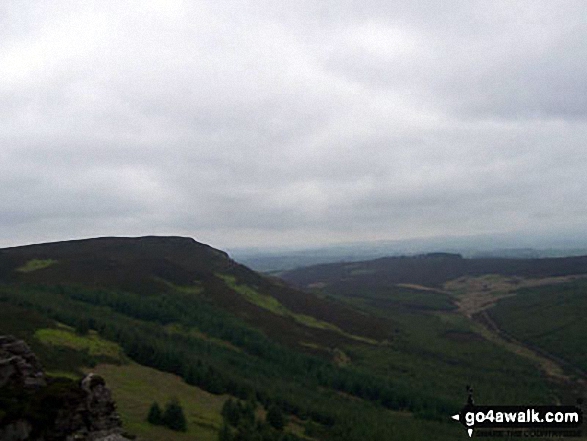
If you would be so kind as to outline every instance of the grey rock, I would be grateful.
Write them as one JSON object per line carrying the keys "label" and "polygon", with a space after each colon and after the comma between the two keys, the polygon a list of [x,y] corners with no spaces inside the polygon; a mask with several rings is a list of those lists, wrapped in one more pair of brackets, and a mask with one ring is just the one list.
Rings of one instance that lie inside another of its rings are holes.
{"label": "grey rock", "polygon": [[[103,378],[95,374],[89,374],[80,381],[78,390],[74,384],[66,401],[57,409],[52,409],[56,415],[55,419],[40,437],[30,438],[32,432],[40,430],[24,417],[4,425],[0,424],[0,441],[104,441],[126,441],[128,439],[122,436],[122,425],[120,417],[116,411],[116,405]],[[11,336],[0,336],[0,388],[9,387],[16,390],[20,389],[32,399],[47,386],[47,379],[37,358],[26,343]]]}
{"label": "grey rock", "polygon": [[2,336],[0,339],[0,387],[4,387],[10,384],[16,386],[21,386],[30,389],[46,386],[46,379],[41,365],[36,356],[30,349],[26,343],[11,336]]}

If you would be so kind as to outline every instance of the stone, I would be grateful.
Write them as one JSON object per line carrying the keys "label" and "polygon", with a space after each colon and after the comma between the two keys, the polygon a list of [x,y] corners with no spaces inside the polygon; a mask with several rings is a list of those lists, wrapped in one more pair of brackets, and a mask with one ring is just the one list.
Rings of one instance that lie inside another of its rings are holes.
{"label": "stone", "polygon": [[[0,419],[0,441],[127,441],[123,434],[121,420],[111,393],[103,378],[95,374],[89,374],[83,378],[77,387],[73,382],[58,409],[51,409],[55,418],[41,429],[34,426],[35,417],[19,414],[9,422],[3,425]],[[32,400],[46,389],[48,381],[36,356],[30,349],[26,343],[11,336],[0,336],[0,388],[9,388]],[[31,434],[42,432],[38,437],[30,438]]]}
{"label": "stone", "polygon": [[21,385],[28,389],[32,389],[46,386],[46,379],[40,363],[35,355],[24,341],[19,340],[12,336],[2,336],[0,339],[0,387],[4,387],[9,384],[16,385]]}

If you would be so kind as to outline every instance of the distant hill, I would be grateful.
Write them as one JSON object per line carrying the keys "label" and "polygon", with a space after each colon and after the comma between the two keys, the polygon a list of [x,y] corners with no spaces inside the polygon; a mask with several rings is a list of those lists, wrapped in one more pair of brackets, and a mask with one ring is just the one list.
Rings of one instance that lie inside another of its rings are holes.
{"label": "distant hill", "polygon": [[[180,284],[191,284],[199,275],[225,271],[237,265],[225,253],[189,238],[177,237],[151,237],[127,238],[109,237],[58,242],[0,249],[0,280],[13,282],[66,283],[78,283],[84,285],[115,286],[136,291],[143,289],[152,291],[163,286],[161,279]],[[45,266],[27,271],[25,265],[33,260],[45,262]]]}
{"label": "distant hill", "polygon": [[232,248],[227,250],[234,259],[257,271],[276,273],[297,268],[329,263],[359,262],[392,256],[415,256],[433,252],[447,252],[461,255],[467,258],[511,258],[515,259],[550,258],[587,255],[587,236],[581,231],[558,231],[530,232],[519,231],[501,234],[488,234],[468,236],[453,236],[371,241],[335,244],[300,248]]}
{"label": "distant hill", "polygon": [[372,284],[375,278],[379,284],[389,284],[408,283],[440,288],[445,282],[465,276],[478,276],[489,274],[535,278],[587,274],[587,256],[556,258],[526,259],[496,258],[463,258],[460,254],[440,253],[432,253],[415,256],[389,257],[360,262],[324,264],[306,267],[284,272],[279,276],[284,280],[299,287],[304,287],[318,283],[332,283],[353,280],[354,282]]}
{"label": "distant hill", "polygon": [[186,237],[145,236],[133,238],[106,237],[50,243],[0,249],[0,282],[54,285],[67,285],[114,289],[145,295],[162,293],[178,288],[197,290],[215,305],[246,320],[285,343],[296,345],[305,340],[327,340],[333,343],[354,334],[380,340],[393,338],[383,320],[365,321],[364,316],[347,307],[286,286],[279,280],[263,276],[234,261],[224,252]]}

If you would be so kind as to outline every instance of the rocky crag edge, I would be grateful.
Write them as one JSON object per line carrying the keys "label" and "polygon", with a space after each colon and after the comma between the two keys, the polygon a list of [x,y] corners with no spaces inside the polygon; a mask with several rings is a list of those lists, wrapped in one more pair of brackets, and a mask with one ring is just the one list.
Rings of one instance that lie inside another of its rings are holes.
{"label": "rocky crag edge", "polygon": [[123,436],[122,424],[110,391],[106,386],[104,379],[94,374],[89,374],[78,382],[64,378],[55,378],[46,376],[38,359],[25,342],[12,336],[0,336],[0,441],[126,441],[130,438]]}

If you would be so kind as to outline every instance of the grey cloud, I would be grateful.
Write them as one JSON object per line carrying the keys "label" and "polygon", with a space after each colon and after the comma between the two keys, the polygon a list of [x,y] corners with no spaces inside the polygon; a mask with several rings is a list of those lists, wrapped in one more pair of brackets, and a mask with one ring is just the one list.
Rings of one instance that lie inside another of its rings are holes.
{"label": "grey cloud", "polygon": [[2,244],[106,234],[186,234],[222,247],[416,237],[426,235],[471,234],[581,224],[586,218],[585,171],[587,29],[582,19],[587,9],[582,2],[406,2],[399,4],[378,1],[218,2],[151,1],[82,3],[67,0],[25,6],[11,0],[0,5],[0,235]]}
{"label": "grey cloud", "polygon": [[[587,26],[582,18],[585,11],[584,4],[577,2],[558,4],[550,2],[469,2],[467,7],[445,8],[419,21],[412,11],[406,23],[406,18],[368,22],[355,30],[355,38],[338,40],[333,44],[334,50],[327,54],[325,65],[339,74],[378,90],[393,89],[412,95],[421,105],[443,108],[462,117],[492,118],[565,117],[585,118],[585,60],[587,56],[587,44],[583,37],[587,31]],[[378,36],[388,35],[388,41],[377,46],[367,44],[369,33],[376,41]]]}

